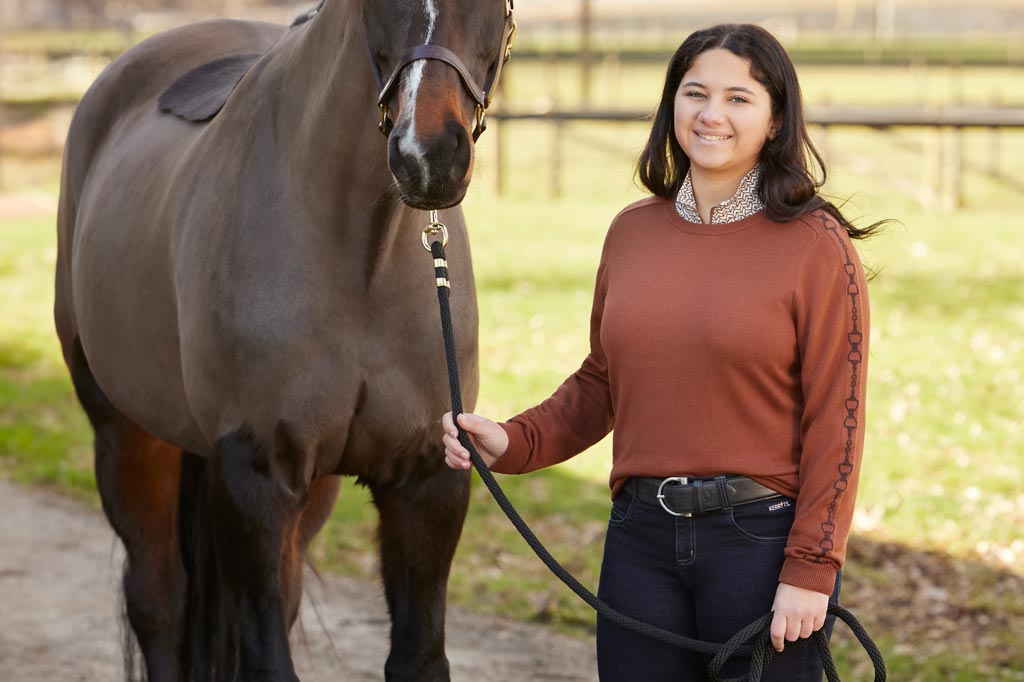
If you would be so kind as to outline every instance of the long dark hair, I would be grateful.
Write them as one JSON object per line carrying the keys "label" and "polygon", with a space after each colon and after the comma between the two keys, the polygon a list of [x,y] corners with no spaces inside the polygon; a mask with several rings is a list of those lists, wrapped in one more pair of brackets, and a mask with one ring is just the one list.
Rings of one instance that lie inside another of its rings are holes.
{"label": "long dark hair", "polygon": [[[784,48],[772,34],[759,26],[748,24],[720,24],[693,33],[681,44],[669,62],[660,103],[655,115],[649,139],[638,160],[637,174],[640,180],[654,195],[675,199],[690,167],[690,161],[677,140],[674,128],[674,101],[680,82],[700,54],[713,49],[725,49],[749,62],[751,76],[765,87],[770,95],[773,120],[781,123],[777,133],[765,142],[759,157],[763,170],[758,190],[768,218],[777,222],[785,222],[821,208],[834,215],[852,238],[863,238],[875,232],[886,220],[861,228],[853,226],[835,205],[817,193],[827,177],[824,161],[809,136],[804,117],[801,91],[794,66]],[[818,172],[812,172],[812,163]]]}

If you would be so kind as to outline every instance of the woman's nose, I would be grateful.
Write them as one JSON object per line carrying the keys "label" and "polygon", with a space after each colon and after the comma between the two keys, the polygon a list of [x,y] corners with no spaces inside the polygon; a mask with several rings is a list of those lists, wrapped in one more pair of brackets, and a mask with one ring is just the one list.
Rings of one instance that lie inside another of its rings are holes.
{"label": "woman's nose", "polygon": [[711,124],[721,122],[723,119],[722,111],[720,105],[712,100],[708,99],[698,114],[698,119],[702,122]]}

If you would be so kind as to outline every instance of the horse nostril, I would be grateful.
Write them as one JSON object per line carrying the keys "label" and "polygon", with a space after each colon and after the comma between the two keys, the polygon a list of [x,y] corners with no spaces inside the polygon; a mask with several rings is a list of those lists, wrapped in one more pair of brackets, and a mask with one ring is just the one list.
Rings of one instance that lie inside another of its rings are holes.
{"label": "horse nostril", "polygon": [[417,159],[402,149],[403,131],[395,129],[389,137],[388,142],[388,165],[396,180],[401,184],[405,185],[419,181],[419,164]]}
{"label": "horse nostril", "polygon": [[449,169],[450,177],[456,182],[461,180],[468,175],[472,161],[473,144],[465,127],[454,121],[448,121],[446,127],[452,146]]}

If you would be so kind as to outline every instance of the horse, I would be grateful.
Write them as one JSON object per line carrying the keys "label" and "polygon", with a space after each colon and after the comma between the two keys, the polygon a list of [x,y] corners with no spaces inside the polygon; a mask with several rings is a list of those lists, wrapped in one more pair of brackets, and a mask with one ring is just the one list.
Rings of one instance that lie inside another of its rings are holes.
{"label": "horse", "polygon": [[452,237],[450,272],[462,285],[451,305],[460,337],[456,350],[470,410],[478,392],[477,310],[465,221],[458,206],[471,180],[475,141],[515,33],[511,0],[328,0],[290,27],[252,21],[212,20],[157,34],[126,51],[100,74],[77,106],[65,147],[58,212],[54,318],[63,354],[78,398],[93,427],[96,481],[105,515],[125,546],[124,609],[150,682],[233,680],[295,682],[288,637],[298,613],[306,548],[331,513],[343,475],[369,488],[377,511],[380,572],[391,623],[386,680],[448,681],[444,626],[447,579],[468,504],[469,474],[444,467],[440,422],[448,394],[431,259],[420,249],[424,210],[438,210]]}

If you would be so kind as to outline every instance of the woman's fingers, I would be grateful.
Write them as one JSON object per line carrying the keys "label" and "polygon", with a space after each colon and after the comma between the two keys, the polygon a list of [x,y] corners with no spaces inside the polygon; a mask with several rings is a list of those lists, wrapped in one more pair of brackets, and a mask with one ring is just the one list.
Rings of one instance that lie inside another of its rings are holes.
{"label": "woman's fingers", "polygon": [[810,637],[812,633],[824,625],[828,604],[828,595],[780,582],[777,590],[773,609],[774,614],[770,630],[771,641],[775,649],[781,652],[785,641],[795,642],[799,639]]}
{"label": "woman's fingers", "polygon": [[784,640],[787,630],[787,619],[778,613],[776,613],[773,618],[770,629],[770,636],[773,647],[779,652],[782,652],[784,648]]}
{"label": "woman's fingers", "polygon": [[[451,469],[467,469],[471,467],[470,453],[463,446],[458,439],[458,430],[453,421],[451,412],[447,412],[442,417],[442,424],[444,432],[442,438],[442,442],[445,448],[445,462]],[[464,430],[469,431],[463,422],[464,415],[460,415],[460,424]]]}
{"label": "woman's fingers", "polygon": [[445,462],[448,467],[455,469],[466,469],[470,464],[469,455],[459,442],[457,436],[458,433],[453,420],[451,412],[447,412],[442,417],[442,423],[443,431],[442,440],[445,450]]}
{"label": "woman's fingers", "polygon": [[[508,438],[501,426],[487,418],[472,414],[464,413],[458,416],[459,427],[468,435],[472,444],[478,451],[485,465],[489,467],[508,448]],[[469,451],[458,441],[458,431],[449,412],[442,417],[443,433],[442,440],[446,450],[446,459],[453,468],[469,468],[471,464]]]}

